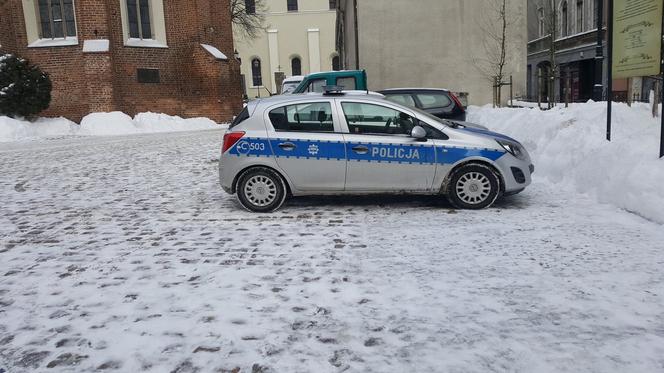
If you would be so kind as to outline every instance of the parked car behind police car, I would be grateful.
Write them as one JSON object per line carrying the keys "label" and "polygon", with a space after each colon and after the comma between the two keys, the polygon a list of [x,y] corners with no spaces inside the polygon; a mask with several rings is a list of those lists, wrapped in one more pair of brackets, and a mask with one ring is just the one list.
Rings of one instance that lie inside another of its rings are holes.
{"label": "parked car behind police car", "polygon": [[268,212],[279,208],[288,196],[343,194],[402,193],[445,195],[457,208],[478,209],[488,207],[502,195],[518,193],[530,184],[534,168],[527,152],[519,142],[504,135],[475,128],[465,128],[452,122],[442,120],[422,111],[385,100],[382,95],[364,92],[341,92],[331,90],[325,93],[279,96],[250,102],[233,122],[224,136],[219,166],[221,187],[228,193],[236,194],[241,204],[251,211]]}

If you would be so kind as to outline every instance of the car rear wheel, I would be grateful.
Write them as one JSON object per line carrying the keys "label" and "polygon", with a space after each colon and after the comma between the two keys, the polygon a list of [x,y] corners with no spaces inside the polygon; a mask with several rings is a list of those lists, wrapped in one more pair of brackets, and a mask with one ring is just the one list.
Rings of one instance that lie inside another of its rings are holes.
{"label": "car rear wheel", "polygon": [[256,212],[271,212],[276,210],[283,205],[286,198],[286,189],[282,179],[275,171],[262,167],[257,167],[245,171],[238,180],[237,189],[237,193],[238,199],[242,206],[251,211]]}
{"label": "car rear wheel", "polygon": [[500,181],[498,175],[489,167],[479,164],[470,164],[462,167],[455,171],[450,180],[448,187],[447,196],[450,201],[455,207],[465,209],[481,209],[486,208],[492,205],[498,197],[500,189]]}

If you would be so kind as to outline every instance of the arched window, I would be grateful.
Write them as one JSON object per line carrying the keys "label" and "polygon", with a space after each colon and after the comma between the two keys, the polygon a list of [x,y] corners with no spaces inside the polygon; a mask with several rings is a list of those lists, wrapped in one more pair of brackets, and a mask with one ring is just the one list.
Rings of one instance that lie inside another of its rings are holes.
{"label": "arched window", "polygon": [[253,86],[259,87],[258,86],[263,86],[262,79],[261,62],[259,58],[254,58],[251,63],[252,75]]}
{"label": "arched window", "polygon": [[292,76],[302,75],[301,65],[301,61],[299,57],[293,57],[291,61]]}
{"label": "arched window", "polygon": [[334,71],[338,71],[341,70],[340,61],[340,57],[337,55],[332,58],[332,68]]}
{"label": "arched window", "polygon": [[562,22],[561,33],[563,37],[569,36],[568,35],[568,10],[567,1],[564,1],[562,5],[562,15],[561,13]]}

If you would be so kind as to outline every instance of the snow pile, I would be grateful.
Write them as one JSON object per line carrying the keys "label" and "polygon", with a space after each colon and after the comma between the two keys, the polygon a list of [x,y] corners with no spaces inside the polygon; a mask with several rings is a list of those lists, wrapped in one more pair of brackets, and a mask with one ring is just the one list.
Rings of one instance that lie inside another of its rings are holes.
{"label": "snow pile", "polygon": [[0,116],[0,142],[7,141],[12,141],[24,139],[44,138],[48,137],[69,136],[73,135],[77,132],[78,128],[77,124],[65,118],[41,118],[34,122],[29,122],[15,119],[4,116]]}
{"label": "snow pile", "polygon": [[469,121],[482,124],[493,130],[509,135],[521,141],[531,154],[536,167],[536,175],[543,176],[551,182],[576,191],[593,195],[601,202],[610,203],[660,223],[664,223],[664,194],[661,189],[664,184],[664,159],[658,160],[660,119],[651,117],[650,107],[646,104],[634,104],[631,108],[624,104],[614,104],[613,109],[612,142],[606,142],[606,103],[589,102],[585,104],[571,104],[568,109],[558,107],[548,111],[533,109],[494,109],[489,106],[469,108]]}
{"label": "snow pile", "polygon": [[219,128],[219,125],[210,119],[202,117],[186,119],[176,116],[148,112],[146,113],[140,113],[135,116],[134,120],[138,129],[144,132],[162,132],[166,131],[171,132],[197,130],[202,130]]}
{"label": "snow pile", "polygon": [[139,133],[138,129],[135,125],[133,119],[128,115],[121,112],[112,112],[108,113],[91,113],[83,118],[80,125],[80,133],[84,135],[104,136],[130,134]]}
{"label": "snow pile", "polygon": [[180,117],[154,113],[149,112],[137,114],[133,119],[129,116],[121,112],[112,112],[110,113],[92,113],[83,118],[81,122],[81,130],[83,134],[99,136],[122,135],[141,133],[171,132],[212,129],[219,128],[219,125],[207,118],[198,118],[184,119]]}
{"label": "snow pile", "polygon": [[133,118],[121,112],[112,112],[108,113],[93,113],[84,117],[79,125],[64,118],[41,118],[34,122],[15,119],[0,115],[0,142],[6,142],[65,136],[108,136],[127,135],[145,133],[171,132],[201,130],[224,128],[208,118],[196,118],[184,119],[180,117],[154,113],[139,113]]}

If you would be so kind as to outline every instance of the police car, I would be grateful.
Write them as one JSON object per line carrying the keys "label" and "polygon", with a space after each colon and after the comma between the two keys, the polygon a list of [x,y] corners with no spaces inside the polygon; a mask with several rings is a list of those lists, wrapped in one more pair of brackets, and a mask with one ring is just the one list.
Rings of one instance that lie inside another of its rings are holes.
{"label": "police car", "polygon": [[278,209],[289,196],[342,194],[401,193],[445,195],[456,208],[477,209],[489,207],[501,196],[520,192],[529,185],[534,168],[527,152],[520,143],[510,137],[438,118],[423,111],[386,100],[382,95],[368,92],[342,91],[337,87],[328,87],[324,93],[317,93],[281,96],[251,101],[235,119],[224,136],[219,166],[221,186],[226,192],[237,195],[239,201],[246,209],[257,212],[269,212]]}

